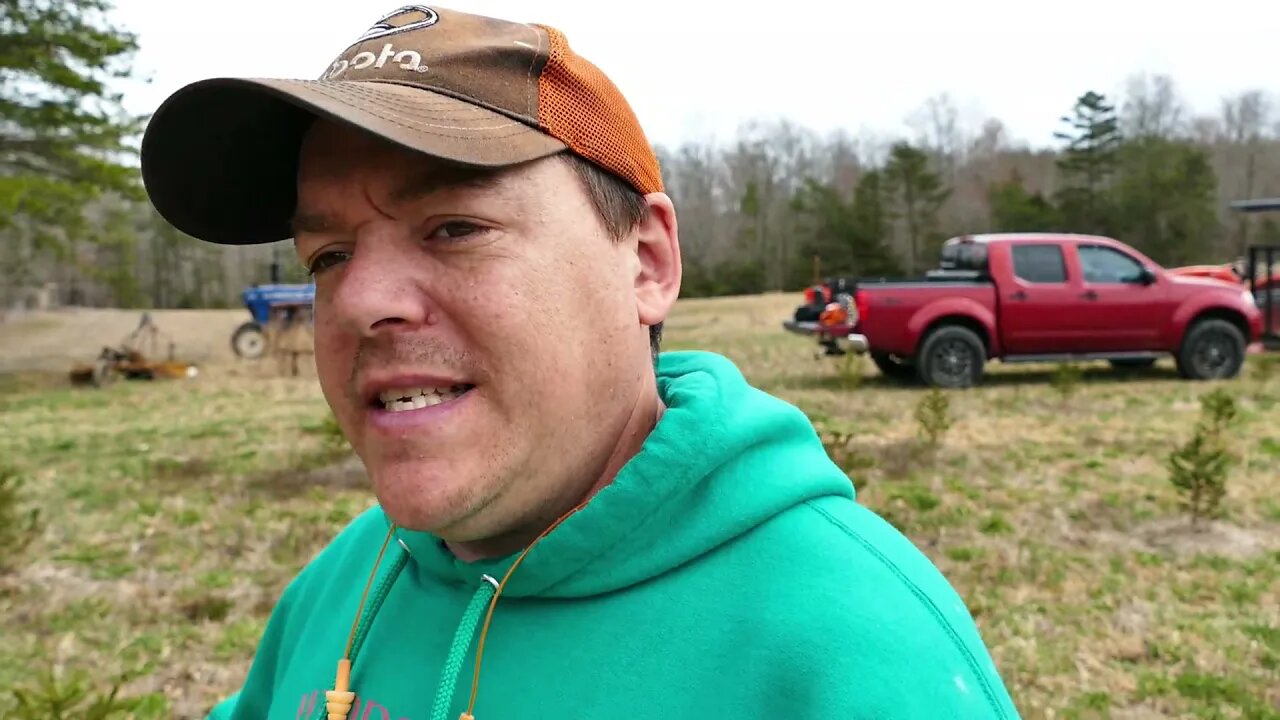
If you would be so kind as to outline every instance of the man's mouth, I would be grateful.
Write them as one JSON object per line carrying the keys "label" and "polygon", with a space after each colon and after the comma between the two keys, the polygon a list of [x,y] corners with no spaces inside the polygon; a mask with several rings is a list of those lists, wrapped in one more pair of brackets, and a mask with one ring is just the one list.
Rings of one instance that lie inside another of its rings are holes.
{"label": "man's mouth", "polygon": [[429,386],[388,390],[381,392],[373,402],[374,407],[391,412],[403,412],[426,408],[456,399],[473,389],[473,384],[458,384],[444,387]]}

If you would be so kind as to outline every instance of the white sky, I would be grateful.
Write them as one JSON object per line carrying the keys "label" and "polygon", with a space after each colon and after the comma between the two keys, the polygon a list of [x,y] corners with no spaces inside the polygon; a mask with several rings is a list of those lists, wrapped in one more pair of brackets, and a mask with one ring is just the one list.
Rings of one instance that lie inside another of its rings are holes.
{"label": "white sky", "polygon": [[[823,133],[841,127],[856,133],[909,133],[903,120],[933,94],[948,92],[974,128],[987,116],[1002,120],[1013,137],[1038,145],[1053,144],[1052,134],[1077,95],[1091,88],[1117,96],[1132,73],[1169,73],[1194,111],[1217,113],[1222,98],[1249,89],[1280,91],[1280,4],[1270,0],[1193,1],[1172,10],[1169,0],[966,0],[851,2],[839,0],[781,0],[777,2],[702,0],[679,2],[589,4],[580,0],[453,0],[445,7],[561,28],[574,48],[602,68],[627,95],[652,141],[671,146],[687,139],[729,139],[743,121],[784,117]],[[137,67],[152,83],[126,86],[126,105],[133,112],[148,112],[184,83],[216,75],[314,78],[378,17],[406,3],[399,0],[215,0],[118,0],[115,22],[141,35]]]}

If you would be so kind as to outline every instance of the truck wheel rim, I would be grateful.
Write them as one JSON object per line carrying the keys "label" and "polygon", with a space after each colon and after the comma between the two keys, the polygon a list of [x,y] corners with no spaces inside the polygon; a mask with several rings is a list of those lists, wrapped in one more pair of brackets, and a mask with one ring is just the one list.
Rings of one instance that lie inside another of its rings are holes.
{"label": "truck wheel rim", "polygon": [[967,344],[959,340],[951,340],[941,345],[934,353],[935,366],[940,374],[948,380],[955,381],[964,381],[970,376],[972,365],[972,352]]}
{"label": "truck wheel rim", "polygon": [[1198,345],[1193,356],[1193,362],[1199,374],[1209,377],[1218,377],[1228,370],[1235,359],[1235,351],[1233,345],[1225,335],[1220,333],[1214,333],[1206,336]]}

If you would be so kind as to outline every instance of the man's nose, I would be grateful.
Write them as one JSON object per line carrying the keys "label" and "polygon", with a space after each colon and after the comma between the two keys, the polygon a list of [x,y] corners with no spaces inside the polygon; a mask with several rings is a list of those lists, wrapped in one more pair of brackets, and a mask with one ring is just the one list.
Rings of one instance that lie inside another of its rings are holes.
{"label": "man's nose", "polygon": [[432,311],[431,301],[426,291],[426,274],[429,270],[413,242],[392,232],[371,231],[358,238],[352,256],[346,260],[338,283],[331,297],[331,308],[336,319],[357,334],[370,335],[390,326],[406,325],[412,327],[424,324]]}

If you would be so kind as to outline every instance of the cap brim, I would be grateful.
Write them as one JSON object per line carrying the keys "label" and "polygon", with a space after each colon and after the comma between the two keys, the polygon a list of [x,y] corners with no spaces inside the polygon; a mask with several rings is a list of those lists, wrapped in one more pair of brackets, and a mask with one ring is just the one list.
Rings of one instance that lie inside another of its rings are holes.
{"label": "cap brim", "polygon": [[304,133],[317,116],[348,123],[403,146],[446,161],[465,165],[500,168],[538,159],[567,149],[563,143],[531,126],[500,113],[428,90],[383,82],[221,78],[192,83],[173,95],[153,115],[142,141],[141,167],[144,184],[156,210],[177,229],[197,238],[218,244],[243,245],[290,239],[289,219],[294,211],[299,150]]}

